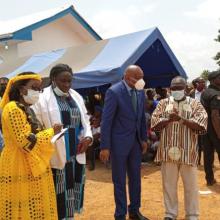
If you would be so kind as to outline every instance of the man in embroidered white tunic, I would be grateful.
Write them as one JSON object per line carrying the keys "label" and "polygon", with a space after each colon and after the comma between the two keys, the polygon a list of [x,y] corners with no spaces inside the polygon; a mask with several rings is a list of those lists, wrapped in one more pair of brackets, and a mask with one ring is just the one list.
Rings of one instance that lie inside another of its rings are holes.
{"label": "man in embroidered white tunic", "polygon": [[171,83],[171,95],[169,98],[161,100],[153,113],[151,124],[153,130],[160,132],[160,145],[157,152],[156,158],[156,162],[162,162],[161,168],[165,209],[165,216],[164,220],[169,220],[176,219],[178,213],[178,209],[177,186],[179,174],[181,175],[183,181],[184,191],[184,200],[186,216],[186,220],[197,220],[199,215],[198,200],[197,173],[198,150],[197,147],[198,134],[202,134],[206,132],[207,124],[207,114],[200,102],[187,96],[186,98],[184,91],[186,86],[186,82],[184,78],[178,76],[173,79]]}

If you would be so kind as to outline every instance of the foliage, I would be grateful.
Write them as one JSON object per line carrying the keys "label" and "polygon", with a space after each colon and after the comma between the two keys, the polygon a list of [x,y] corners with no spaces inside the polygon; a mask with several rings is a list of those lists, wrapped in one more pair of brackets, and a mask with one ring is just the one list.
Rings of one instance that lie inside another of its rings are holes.
{"label": "foliage", "polygon": [[[218,52],[214,58],[214,60],[216,60],[218,65],[220,66],[220,52]],[[218,30],[218,34],[219,33],[216,39],[214,40],[220,43],[220,30]]]}
{"label": "foliage", "polygon": [[209,70],[203,70],[203,71],[200,76],[205,80],[207,81],[208,79]]}

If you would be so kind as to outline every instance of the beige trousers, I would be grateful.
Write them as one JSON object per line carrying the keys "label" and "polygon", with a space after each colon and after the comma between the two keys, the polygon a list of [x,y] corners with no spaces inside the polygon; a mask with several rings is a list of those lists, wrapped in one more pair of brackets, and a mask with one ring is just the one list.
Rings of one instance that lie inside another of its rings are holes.
{"label": "beige trousers", "polygon": [[176,218],[178,214],[178,198],[177,189],[179,174],[180,174],[183,182],[184,190],[184,198],[185,212],[186,216],[185,219],[188,220],[198,220],[199,212],[198,190],[197,179],[197,167],[187,165],[183,165],[175,163],[167,162],[163,162],[161,168],[163,186],[163,190],[165,209],[165,217],[169,217],[175,219],[177,219]]}

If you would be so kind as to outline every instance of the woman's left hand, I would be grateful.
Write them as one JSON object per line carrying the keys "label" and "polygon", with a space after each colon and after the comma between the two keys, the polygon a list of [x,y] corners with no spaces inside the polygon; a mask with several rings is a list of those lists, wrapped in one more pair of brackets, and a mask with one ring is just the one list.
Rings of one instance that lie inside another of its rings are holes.
{"label": "woman's left hand", "polygon": [[92,143],[92,139],[90,137],[86,137],[82,139],[79,143],[77,147],[78,148],[77,153],[78,154],[86,152],[86,151],[91,143]]}

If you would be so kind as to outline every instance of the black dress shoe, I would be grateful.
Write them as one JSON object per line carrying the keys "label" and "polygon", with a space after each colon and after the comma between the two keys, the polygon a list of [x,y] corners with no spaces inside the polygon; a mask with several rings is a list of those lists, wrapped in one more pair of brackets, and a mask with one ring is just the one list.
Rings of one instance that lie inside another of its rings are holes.
{"label": "black dress shoe", "polygon": [[218,182],[214,179],[210,181],[207,181],[207,186],[211,186],[217,183]]}
{"label": "black dress shoe", "polygon": [[126,220],[126,217],[124,216],[119,216],[115,217],[115,220]]}
{"label": "black dress shoe", "polygon": [[138,211],[139,212],[133,213],[129,213],[129,219],[132,220],[149,220],[149,219],[145,217]]}
{"label": "black dress shoe", "polygon": [[88,170],[91,171],[95,170],[95,165],[92,163],[90,163],[88,167]]}

